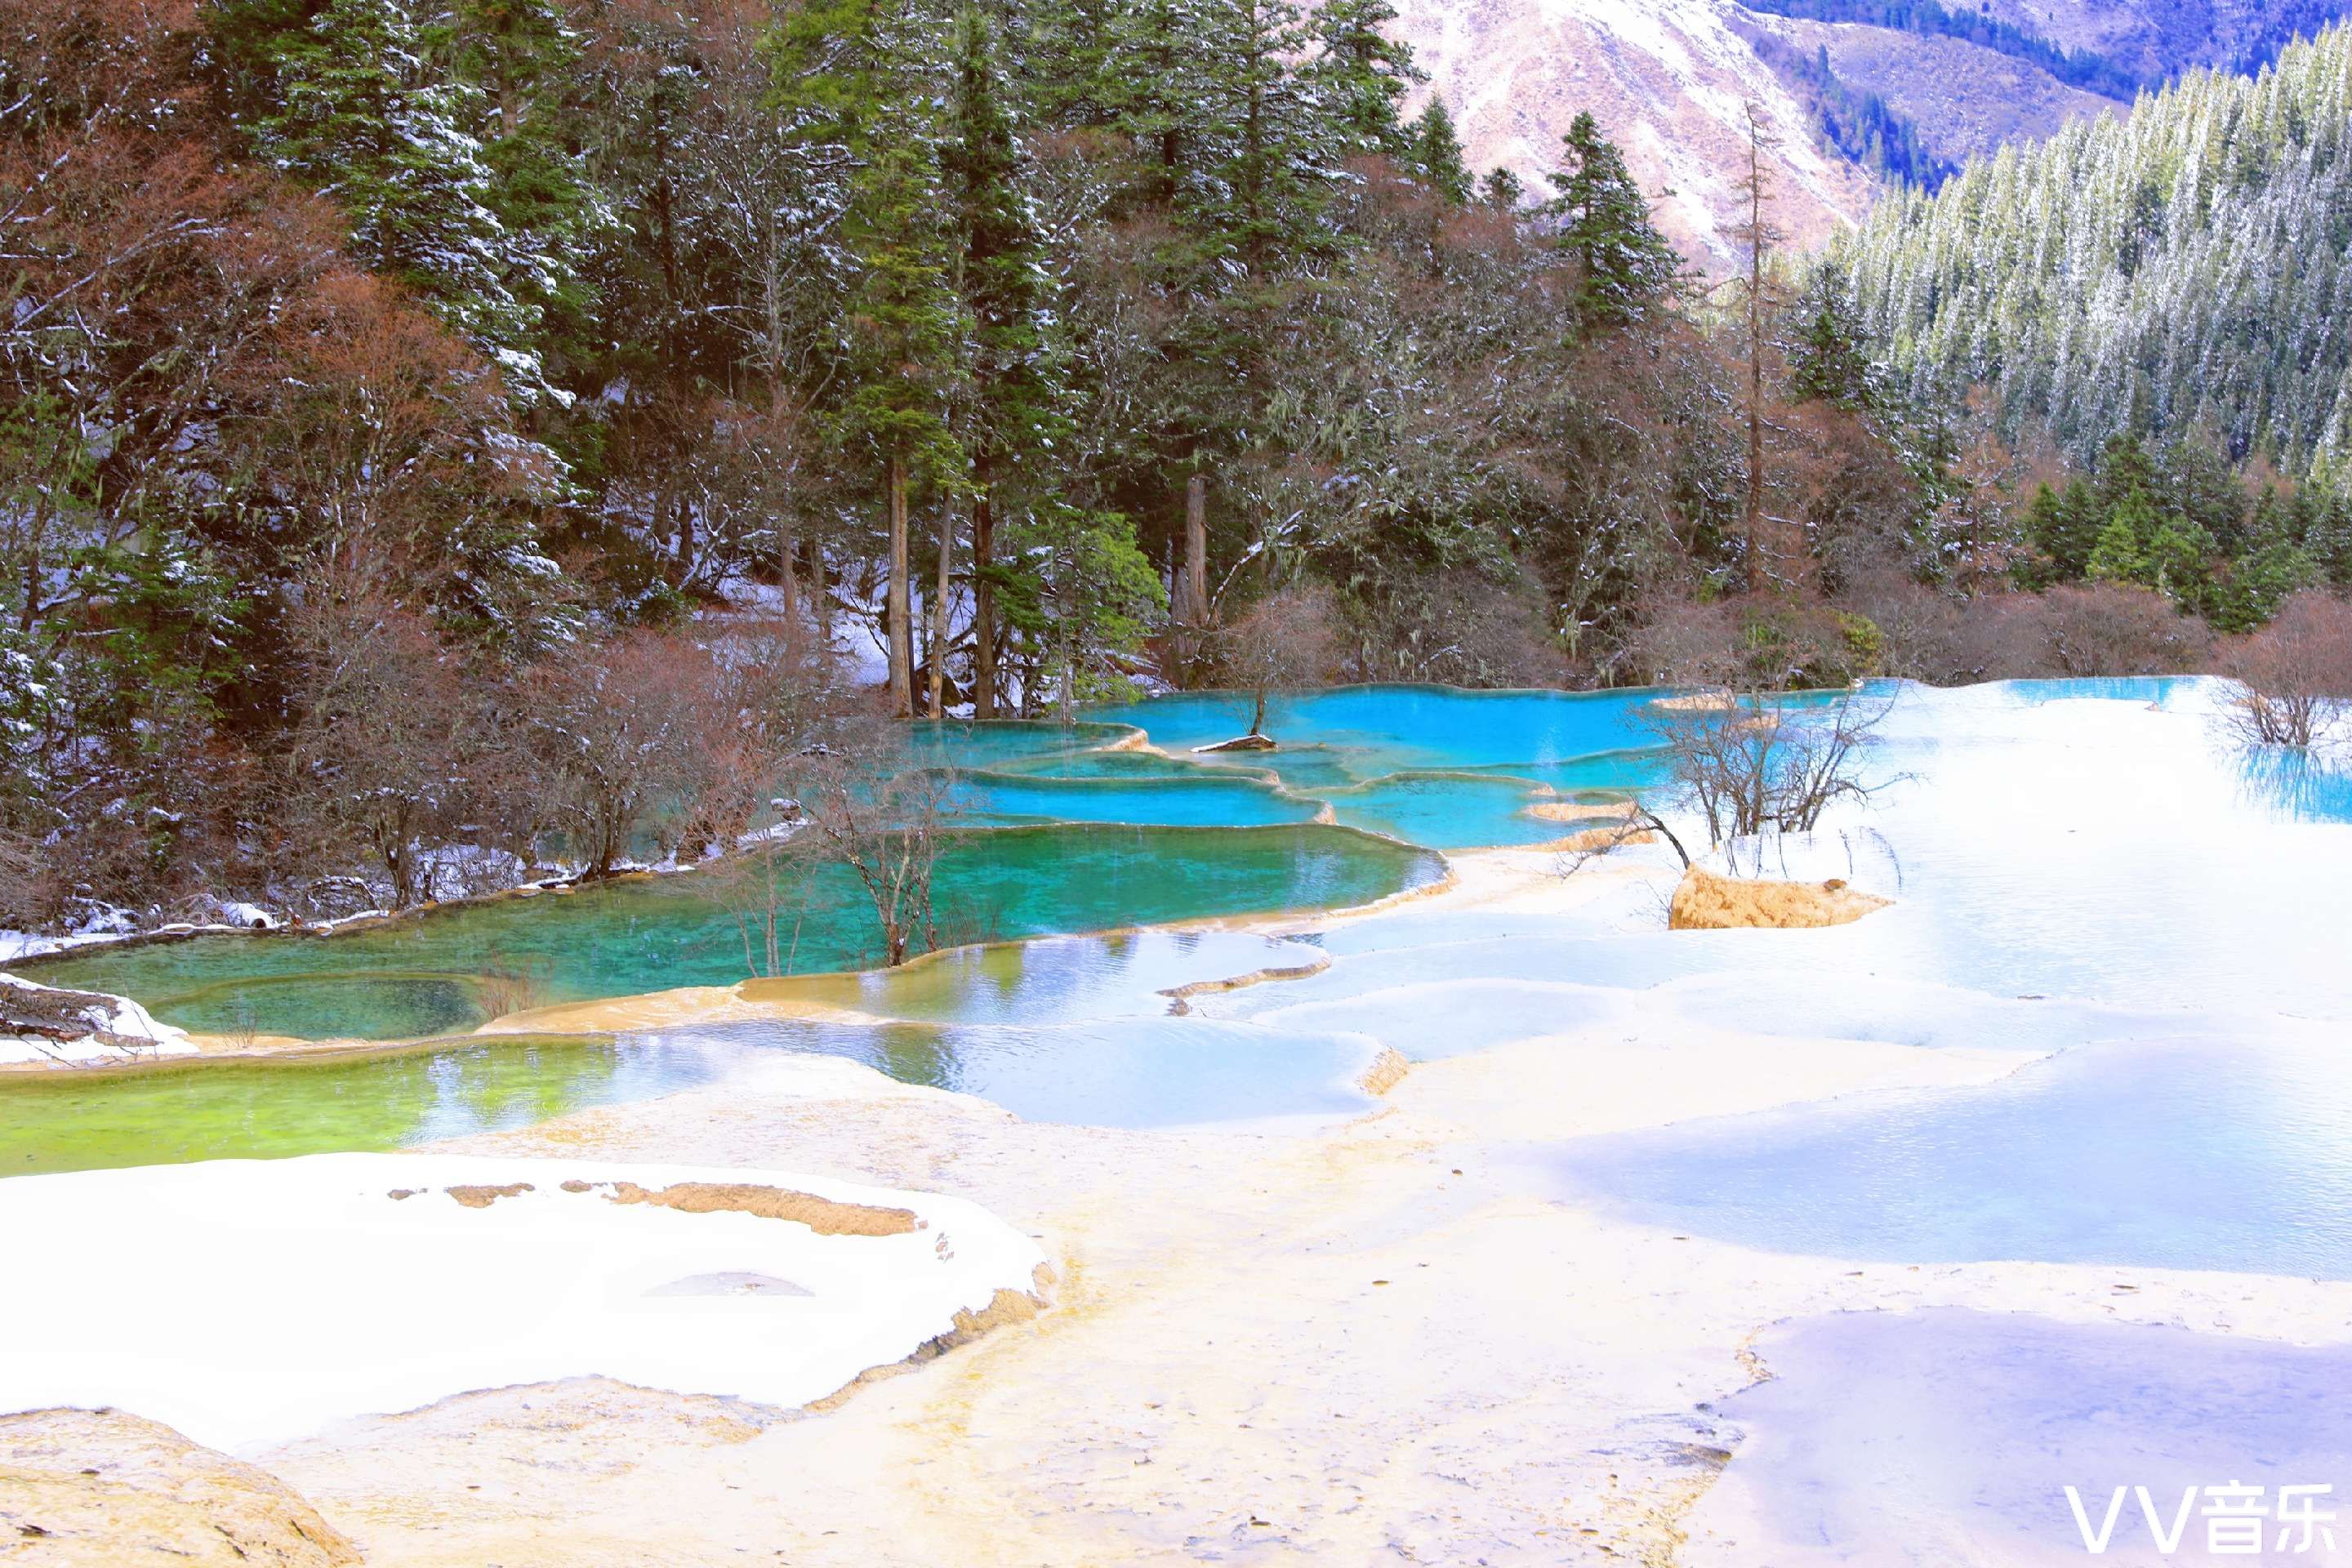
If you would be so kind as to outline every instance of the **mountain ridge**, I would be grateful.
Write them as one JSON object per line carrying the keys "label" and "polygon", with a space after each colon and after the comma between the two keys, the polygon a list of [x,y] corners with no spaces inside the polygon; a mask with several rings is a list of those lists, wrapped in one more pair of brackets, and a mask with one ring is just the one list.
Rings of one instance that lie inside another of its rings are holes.
{"label": "mountain ridge", "polygon": [[[2042,141],[2077,119],[2115,114],[2128,107],[2120,88],[2111,96],[2059,78],[2046,61],[2085,81],[2151,84],[2202,66],[2228,67],[2268,58],[2282,38],[2342,16],[2348,0],[1991,0],[1982,11],[1957,12],[1885,0],[1790,0],[1750,6],[1714,0],[1402,0],[1391,30],[1409,45],[1454,118],[1473,167],[1509,167],[1537,199],[1546,195],[1560,137],[1578,110],[1591,110],[1622,146],[1634,174],[1657,201],[1659,225],[1703,270],[1720,275],[1735,267],[1738,196],[1727,171],[1746,159],[1747,105],[1753,102],[1779,145],[1771,153],[1776,223],[1798,247],[1814,247],[1865,219],[1888,184],[1865,170],[1866,149],[1834,146],[1812,87],[1759,55],[1757,37],[1775,38],[1833,79],[1846,99],[1874,98],[1887,122],[1910,129],[1941,172],[2016,140]],[[1913,27],[1785,14],[1791,11],[1927,18]],[[2004,47],[1952,35],[1971,28],[1999,35]]]}

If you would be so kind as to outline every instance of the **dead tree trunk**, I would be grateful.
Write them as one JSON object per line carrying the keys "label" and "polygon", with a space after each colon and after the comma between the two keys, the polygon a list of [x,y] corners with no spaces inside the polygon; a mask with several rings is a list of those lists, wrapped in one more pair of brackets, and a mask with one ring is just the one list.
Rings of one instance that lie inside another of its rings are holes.
{"label": "dead tree trunk", "polygon": [[886,627],[889,672],[889,690],[894,714],[901,718],[912,717],[912,630],[908,571],[908,478],[903,457],[895,453],[890,459],[887,482],[889,514],[889,576],[886,593]]}
{"label": "dead tree trunk", "polygon": [[941,500],[938,563],[929,617],[929,662],[928,689],[928,712],[932,719],[944,719],[945,662],[948,651],[949,608],[955,511],[952,500]]}
{"label": "dead tree trunk", "polygon": [[1746,221],[1733,231],[1735,239],[1745,242],[1749,253],[1746,282],[1747,385],[1746,390],[1747,465],[1744,523],[1746,537],[1745,587],[1751,594],[1759,590],[1770,574],[1766,534],[1763,410],[1763,374],[1767,318],[1767,252],[1782,236],[1766,220],[1765,206],[1770,194],[1770,173],[1764,155],[1778,144],[1765,128],[1755,103],[1745,105],[1749,134],[1746,178],[1738,186],[1748,207]]}
{"label": "dead tree trunk", "polygon": [[1195,474],[1188,479],[1186,492],[1186,557],[1187,603],[1184,607],[1187,623],[1196,631],[1205,629],[1208,622],[1210,604],[1207,578],[1207,553],[1204,476]]}
{"label": "dead tree trunk", "polygon": [[980,719],[993,719],[997,710],[994,588],[990,577],[992,554],[994,519],[990,469],[984,458],[976,471],[977,493],[973,509],[972,569],[974,594],[974,713]]}

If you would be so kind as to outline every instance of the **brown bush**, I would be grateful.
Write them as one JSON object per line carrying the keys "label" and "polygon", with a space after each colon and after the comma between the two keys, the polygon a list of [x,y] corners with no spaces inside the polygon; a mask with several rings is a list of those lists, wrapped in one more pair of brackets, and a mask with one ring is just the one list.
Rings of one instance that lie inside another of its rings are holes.
{"label": "brown bush", "polygon": [[489,713],[457,652],[445,646],[427,617],[398,604],[372,581],[313,577],[288,625],[301,660],[296,694],[303,713],[294,737],[293,762],[298,786],[288,816],[307,842],[301,858],[344,869],[355,854],[372,862],[388,882],[390,906],[398,910],[437,896],[429,849],[448,841],[477,803],[474,764],[489,747]]}
{"label": "brown bush", "polygon": [[1885,633],[1885,673],[1934,684],[1963,684],[1991,679],[2178,674],[2206,667],[2211,656],[2212,634],[2202,619],[2179,613],[2167,599],[2148,589],[2119,584],[2074,584],[2040,593],[1996,593],[1964,598],[1910,582],[1881,578],[1857,585],[1843,601],[1870,618]]}
{"label": "brown bush", "polygon": [[2221,668],[2231,679],[2226,720],[2238,737],[2250,743],[2307,747],[2329,740],[2352,712],[2352,603],[2325,593],[2306,591],[2290,598],[2271,623],[2229,649]]}
{"label": "brown bush", "polygon": [[635,629],[600,646],[583,644],[541,663],[526,682],[531,752],[545,778],[553,823],[565,836],[569,856],[590,876],[604,875],[629,854],[634,836],[665,805],[692,795],[698,743],[720,673],[709,650],[682,635]]}
{"label": "brown bush", "polygon": [[1765,594],[1701,604],[1680,601],[1654,602],[1626,642],[1626,664],[1637,679],[1650,683],[1748,690],[1780,690],[1842,686],[1880,673],[1882,634],[1867,617],[1792,595]]}

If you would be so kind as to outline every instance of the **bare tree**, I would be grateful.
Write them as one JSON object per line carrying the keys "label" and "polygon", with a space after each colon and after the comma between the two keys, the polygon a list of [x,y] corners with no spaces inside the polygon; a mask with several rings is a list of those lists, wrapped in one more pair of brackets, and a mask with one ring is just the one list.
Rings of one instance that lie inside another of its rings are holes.
{"label": "bare tree", "polygon": [[[1891,701],[1852,693],[1822,699],[1717,689],[1663,700],[1649,707],[1643,722],[1664,748],[1672,791],[1703,819],[1715,847],[1772,829],[1786,833],[1811,833],[1832,803],[1865,798],[1885,784],[1864,784],[1861,771]],[[1663,827],[1644,807],[1644,819]]]}
{"label": "bare tree", "polygon": [[796,835],[813,858],[843,866],[855,877],[873,903],[887,965],[897,966],[916,950],[928,951],[939,946],[939,924],[933,892],[935,866],[949,839],[952,775],[945,770],[911,767],[891,735],[877,727],[804,759],[795,772],[804,825]]}
{"label": "bare tree", "polygon": [[780,792],[795,760],[831,741],[853,718],[858,700],[845,686],[840,664],[806,627],[762,619],[736,624],[709,639],[709,685],[692,719],[694,731],[678,816],[677,845],[683,850],[730,851],[746,837],[772,828]]}
{"label": "bare tree", "polygon": [[635,834],[662,804],[688,799],[697,774],[697,743],[707,734],[707,718],[719,673],[709,650],[681,636],[636,630],[601,647],[583,645],[558,654],[530,673],[529,710],[532,715],[531,744],[544,777],[552,815],[586,876],[604,876],[627,855]]}
{"label": "bare tree", "polygon": [[1270,696],[1277,690],[1319,685],[1344,655],[1336,612],[1328,592],[1318,588],[1284,588],[1259,602],[1230,626],[1216,634],[1220,676],[1245,705],[1250,727],[1239,742],[1272,744],[1264,730]]}
{"label": "bare tree", "polygon": [[2230,731],[2243,743],[2308,748],[2329,742],[2352,713],[2352,603],[2322,592],[2304,592],[2289,599],[2273,620],[2229,652],[2223,666],[2230,681],[2223,720]]}
{"label": "bare tree", "polygon": [[391,907],[401,910],[436,896],[429,848],[448,840],[472,803],[474,765],[487,749],[488,716],[457,653],[445,647],[425,616],[403,606],[363,574],[320,571],[310,577],[289,623],[302,660],[296,695],[302,712],[289,760],[297,783],[290,815],[311,839],[310,848],[350,867],[338,852],[356,848],[374,862],[389,881]]}
{"label": "bare tree", "polygon": [[1768,321],[1773,307],[1769,287],[1768,255],[1783,237],[1765,214],[1771,196],[1769,153],[1777,150],[1779,142],[1765,126],[1758,106],[1752,100],[1744,105],[1748,135],[1746,171],[1735,187],[1746,207],[1746,217],[1731,230],[1733,238],[1747,250],[1748,266],[1743,281],[1746,351],[1745,416],[1747,448],[1744,518],[1746,536],[1745,585],[1751,594],[1759,590],[1769,573],[1766,563],[1764,378]]}
{"label": "bare tree", "polygon": [[753,977],[774,977],[792,973],[802,920],[807,910],[814,858],[808,842],[798,837],[805,824],[798,801],[774,796],[758,822],[740,841],[735,862],[713,873],[717,900],[735,920],[741,939],[747,973]]}

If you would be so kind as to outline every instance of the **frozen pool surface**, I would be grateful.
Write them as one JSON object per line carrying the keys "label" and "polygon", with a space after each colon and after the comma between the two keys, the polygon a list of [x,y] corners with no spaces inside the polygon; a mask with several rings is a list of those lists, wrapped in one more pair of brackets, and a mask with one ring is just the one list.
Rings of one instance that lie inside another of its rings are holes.
{"label": "frozen pool surface", "polygon": [[[2011,1568],[2105,1562],[2138,1568],[2170,1563],[2352,1563],[2352,1533],[2343,1506],[2352,1489],[2352,1421],[2342,1394],[2352,1384],[2352,1347],[2301,1348],[2140,1325],[2064,1323],[2040,1317],[1948,1310],[1843,1314],[1802,1320],[1766,1332],[1753,1348],[1775,1376],[1723,1402],[1718,1412],[1742,1433],[1728,1468],[1685,1521],[1690,1536],[1676,1558],[1689,1568]],[[2339,1515],[2327,1541],[2315,1529],[2309,1550],[2278,1550],[2282,1487],[2332,1486],[2315,1506]],[[2242,1525],[2215,1544],[2207,1487],[2258,1487],[2265,1520],[2259,1552],[2244,1552]],[[2090,1554],[2064,1488],[2074,1486],[2095,1533],[2105,1531],[2105,1551]],[[2160,1547],[2136,1492],[2146,1487],[2171,1550]],[[2111,1531],[2105,1529],[2116,1488],[2126,1489]]]}
{"label": "frozen pool surface", "polygon": [[2352,1082],[2339,1036],[2306,1029],[2264,1040],[2164,1040],[2082,1045],[1983,1088],[1870,1095],[1758,1115],[1698,1121],[1650,1131],[1570,1141],[1544,1156],[1560,1194],[1633,1221],[1773,1250],[1885,1261],[2036,1261],[2224,1270],[2352,1280]]}

